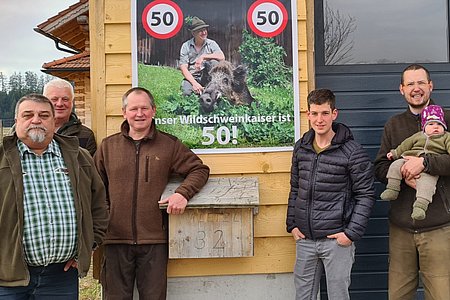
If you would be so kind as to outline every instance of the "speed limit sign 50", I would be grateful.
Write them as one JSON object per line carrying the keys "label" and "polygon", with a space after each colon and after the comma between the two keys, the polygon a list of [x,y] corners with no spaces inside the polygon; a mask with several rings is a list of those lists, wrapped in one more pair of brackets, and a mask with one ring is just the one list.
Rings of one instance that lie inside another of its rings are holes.
{"label": "speed limit sign 50", "polygon": [[262,37],[273,37],[280,34],[285,28],[287,24],[288,20],[288,14],[286,9],[283,4],[276,0],[258,0],[251,5],[248,11],[247,16],[247,21],[249,25],[253,32]]}
{"label": "speed limit sign 50", "polygon": [[167,39],[172,37],[178,33],[181,28],[183,24],[183,14],[180,8],[177,4],[172,1],[168,0],[156,0],[147,5],[143,11],[142,16],[142,20],[143,26],[147,33],[153,37],[159,39]]}

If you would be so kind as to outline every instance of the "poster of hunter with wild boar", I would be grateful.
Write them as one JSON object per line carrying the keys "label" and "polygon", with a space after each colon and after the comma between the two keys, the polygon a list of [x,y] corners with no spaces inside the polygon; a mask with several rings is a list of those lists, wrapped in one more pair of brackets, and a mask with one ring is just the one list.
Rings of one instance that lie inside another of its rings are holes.
{"label": "poster of hunter with wild boar", "polygon": [[148,88],[155,98],[157,109],[155,120],[158,129],[176,136],[186,145],[197,153],[256,152],[290,150],[299,136],[298,79],[296,28],[296,9],[294,0],[212,0],[132,0],[132,47],[133,85]]}

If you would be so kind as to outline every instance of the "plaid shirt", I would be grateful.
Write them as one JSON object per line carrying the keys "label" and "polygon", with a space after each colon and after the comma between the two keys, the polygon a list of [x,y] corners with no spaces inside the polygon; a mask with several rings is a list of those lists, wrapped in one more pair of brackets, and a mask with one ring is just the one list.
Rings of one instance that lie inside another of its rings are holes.
{"label": "plaid shirt", "polygon": [[68,172],[58,144],[53,140],[42,155],[38,156],[23,143],[19,139],[17,143],[20,154],[23,178],[24,196],[24,224],[23,243],[25,255],[25,260],[29,266],[46,266],[50,264],[65,262],[75,257],[77,252],[77,224],[73,193]]}

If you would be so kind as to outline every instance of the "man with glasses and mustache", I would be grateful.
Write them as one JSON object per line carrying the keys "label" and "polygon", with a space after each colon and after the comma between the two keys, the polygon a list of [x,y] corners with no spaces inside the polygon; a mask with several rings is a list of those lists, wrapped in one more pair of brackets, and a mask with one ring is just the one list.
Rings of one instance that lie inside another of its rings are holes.
{"label": "man with glasses and mustache", "polygon": [[14,135],[4,137],[0,146],[0,226],[3,240],[0,244],[0,299],[74,299],[78,299],[78,277],[85,276],[89,268],[92,251],[104,240],[108,219],[105,188],[88,151],[80,148],[77,138],[55,134],[55,110],[50,100],[43,95],[31,94],[23,97],[17,102],[15,112],[16,126]]}
{"label": "man with glasses and mustache", "polygon": [[[450,299],[450,194],[450,154],[433,154],[427,153],[419,157],[411,156],[403,157],[406,161],[401,170],[403,178],[397,200],[390,201],[389,222],[389,300],[409,300],[416,299],[416,292],[419,281],[419,270],[425,293],[425,299],[444,300]],[[430,97],[433,86],[429,72],[425,67],[417,64],[412,64],[403,71],[399,88],[409,107],[404,112],[391,117],[385,125],[380,148],[375,163],[375,175],[382,183],[387,183],[386,177],[391,161],[386,156],[389,151],[396,148],[407,137],[421,130],[421,120],[420,115],[423,109],[429,105],[435,104]],[[439,176],[436,191],[432,203],[428,206],[427,217],[422,220],[415,220],[411,218],[413,203],[416,198],[416,180],[421,172]],[[445,123],[450,121],[448,110],[445,114]]]}

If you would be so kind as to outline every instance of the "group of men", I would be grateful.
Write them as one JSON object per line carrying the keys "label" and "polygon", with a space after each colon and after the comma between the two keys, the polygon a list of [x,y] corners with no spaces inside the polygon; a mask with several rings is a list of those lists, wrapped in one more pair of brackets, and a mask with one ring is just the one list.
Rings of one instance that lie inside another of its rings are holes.
{"label": "group of men", "polygon": [[[154,99],[149,91],[139,87],[128,90],[122,100],[123,123],[120,132],[103,140],[97,150],[93,132],[83,125],[72,111],[74,95],[73,86],[63,79],[54,79],[45,85],[43,94],[28,94],[17,101],[15,112],[15,124],[12,134],[5,137],[0,145],[0,226],[3,239],[0,248],[0,299],[10,300],[29,299],[47,299],[76,300],[79,294],[78,278],[86,275],[90,265],[92,252],[104,244],[104,262],[101,272],[101,278],[105,299],[132,299],[135,280],[141,299],[166,299],[168,250],[167,241],[168,214],[182,214],[189,199],[203,187],[209,177],[209,168],[190,150],[175,137],[157,130],[153,120],[156,110]],[[172,196],[159,200],[172,174],[185,177]],[[167,210],[159,210],[159,204],[167,204]]]}
{"label": "group of men", "polygon": [[[188,201],[206,184],[210,169],[190,150],[175,137],[157,130],[154,120],[156,109],[155,101],[148,89],[133,87],[122,96],[123,121],[119,132],[104,139],[98,148],[92,131],[83,125],[73,111],[74,90],[70,82],[57,78],[45,85],[43,95],[29,94],[18,100],[15,111],[15,125],[13,134],[4,138],[0,146],[0,228],[3,236],[0,251],[0,299],[78,299],[78,277],[86,274],[90,265],[91,253],[101,244],[105,245],[101,277],[105,299],[132,299],[135,281],[141,299],[166,299],[168,250],[167,239],[168,214],[183,214]],[[297,253],[294,275],[297,299],[316,299],[321,273],[326,272],[329,299],[349,299],[350,276],[355,253],[355,243],[363,236],[375,201],[374,177],[385,183],[390,161],[385,155],[407,137],[420,130],[420,112],[433,102],[430,97],[433,86],[428,70],[419,65],[411,65],[403,71],[399,90],[408,104],[407,111],[391,118],[385,126],[380,149],[375,162],[375,168],[361,145],[357,143],[348,127],[335,121],[338,115],[333,91],[325,89],[314,90],[308,96],[308,117],[311,127],[295,145],[293,153],[286,225],[296,241]],[[426,299],[450,299],[449,263],[450,251],[450,196],[446,192],[450,187],[450,156],[425,154],[419,157],[406,156],[401,172],[404,179],[397,200],[391,201],[389,249],[389,299],[414,299],[418,285],[420,271]],[[440,176],[436,193],[424,220],[417,221],[410,218],[415,195],[416,180],[421,172]],[[186,44],[186,53],[198,49],[195,40],[206,40],[208,26],[202,20],[194,20],[192,42]],[[160,201],[161,195],[173,173],[185,177],[173,195]],[[201,88],[190,75],[185,61],[182,70],[186,77],[185,91],[200,92]],[[203,55],[200,59],[224,59],[220,57]],[[159,204],[166,204],[168,210],[159,210]],[[449,114],[444,120],[449,124]]]}

